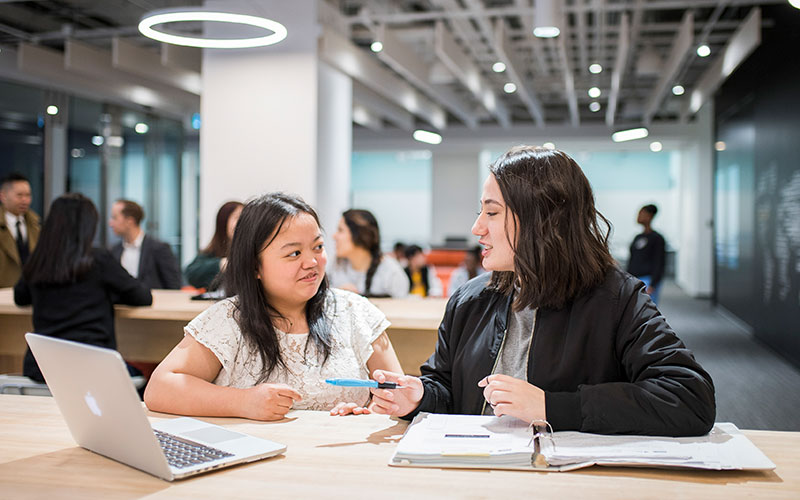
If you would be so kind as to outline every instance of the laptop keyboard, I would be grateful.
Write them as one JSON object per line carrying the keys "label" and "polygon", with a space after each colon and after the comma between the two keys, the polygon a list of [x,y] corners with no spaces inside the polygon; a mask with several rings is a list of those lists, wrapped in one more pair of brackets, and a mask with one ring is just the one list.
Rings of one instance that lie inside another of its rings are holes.
{"label": "laptop keyboard", "polygon": [[189,441],[167,433],[156,430],[154,430],[157,438],[164,452],[169,464],[177,468],[183,468],[227,457],[233,456],[233,455],[218,449]]}

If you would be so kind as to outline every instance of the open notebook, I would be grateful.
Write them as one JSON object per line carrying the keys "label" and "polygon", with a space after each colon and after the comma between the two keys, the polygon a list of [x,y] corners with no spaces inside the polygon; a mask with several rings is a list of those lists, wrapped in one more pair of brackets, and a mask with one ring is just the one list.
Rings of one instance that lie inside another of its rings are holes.
{"label": "open notebook", "polygon": [[390,461],[390,465],[399,466],[567,471],[594,465],[668,467],[683,467],[714,470],[772,470],[776,466],[731,423],[717,423],[709,434],[699,437],[677,438],[652,436],[602,435],[568,431],[554,433],[539,438],[539,454],[536,450],[531,425],[512,417],[432,414],[420,413],[410,425]]}

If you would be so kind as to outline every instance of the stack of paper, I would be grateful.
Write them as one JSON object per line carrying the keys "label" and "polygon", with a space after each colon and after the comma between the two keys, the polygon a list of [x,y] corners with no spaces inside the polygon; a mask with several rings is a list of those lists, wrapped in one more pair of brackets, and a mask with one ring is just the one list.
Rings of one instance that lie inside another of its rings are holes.
{"label": "stack of paper", "polygon": [[[686,438],[604,435],[575,432],[555,432],[552,438],[540,438],[541,452],[548,466],[545,470],[569,470],[594,465],[624,465],[662,467],[685,467],[717,470],[738,469],[769,470],[776,467],[732,423],[719,423],[708,435]],[[528,424],[512,417],[430,414],[417,415],[400,442],[390,464],[395,465],[484,468],[533,469],[534,449],[531,430]]]}

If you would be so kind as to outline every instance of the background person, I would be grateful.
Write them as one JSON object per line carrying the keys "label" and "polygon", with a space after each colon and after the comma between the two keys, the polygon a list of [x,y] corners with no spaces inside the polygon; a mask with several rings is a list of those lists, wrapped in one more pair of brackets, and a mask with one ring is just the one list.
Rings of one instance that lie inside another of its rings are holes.
{"label": "background person", "polygon": [[231,241],[244,204],[237,201],[229,201],[222,205],[218,211],[216,218],[215,232],[210,242],[185,269],[185,275],[188,282],[191,286],[208,290],[215,289],[219,283],[214,281],[226,265]]}
{"label": "background person", "polygon": [[642,283],[618,268],[608,249],[609,222],[595,209],[592,188],[577,163],[562,151],[519,145],[495,160],[484,185],[480,212],[472,230],[483,247],[483,267],[493,272],[460,288],[448,302],[434,355],[421,368],[422,378],[375,371],[375,380],[396,382],[408,387],[400,391],[373,389],[375,411],[410,418],[419,412],[510,415],[527,422],[547,420],[555,430],[576,430],[589,433],[682,436],[706,434],[715,420],[714,388],[710,377],[675,334],[644,290]]}
{"label": "background person", "polygon": [[468,281],[486,272],[486,271],[481,265],[481,247],[478,245],[468,250],[465,255],[463,264],[453,271],[450,278],[448,289],[448,295],[452,296],[457,289]]}
{"label": "background person", "polygon": [[224,272],[224,288],[232,297],[217,303],[186,325],[184,338],[155,370],[145,393],[145,400],[150,410],[190,415],[235,416],[259,420],[279,420],[291,409],[331,410],[331,414],[368,413],[369,390],[326,385],[325,378],[344,377],[366,379],[375,368],[400,370],[400,365],[385,331],[389,324],[384,314],[364,298],[349,292],[329,288],[325,272],[327,258],[317,214],[298,197],[273,192],[251,202],[244,207],[232,242],[229,262]]}
{"label": "background person", "polygon": [[119,199],[112,206],[109,226],[116,235],[121,237],[122,241],[112,247],[111,253],[132,276],[142,282],[151,289],[181,289],[181,274],[179,264],[169,245],[145,233],[141,227],[141,223],[144,218],[144,211],[140,205],[130,200]]}
{"label": "background person", "polygon": [[[107,250],[92,247],[98,221],[98,213],[92,201],[80,194],[68,193],[54,200],[46,217],[38,244],[25,266],[22,277],[14,288],[14,299],[17,306],[33,305],[33,326],[36,333],[108,348],[116,349],[113,305],[117,303],[135,306],[143,306],[152,304],[151,293],[145,285],[131,276]],[[29,348],[24,357],[23,374],[39,382],[44,380]],[[138,374],[130,365],[131,374]]]}
{"label": "background person", "polygon": [[407,265],[404,270],[410,281],[410,294],[421,297],[441,297],[443,293],[442,288],[442,284],[437,275],[434,266],[427,264],[426,257],[421,247],[415,245],[411,245],[405,248],[405,254],[407,261]]}
{"label": "background person", "polygon": [[29,209],[32,200],[30,183],[25,177],[17,173],[12,173],[4,178],[0,184],[0,200],[2,216],[0,216],[0,288],[13,286],[19,279],[24,265],[37,243],[40,230],[39,216]]}
{"label": "background person", "polygon": [[648,204],[641,208],[637,216],[637,223],[643,226],[643,232],[636,236],[630,246],[630,257],[628,263],[627,272],[643,281],[646,287],[646,291],[651,297],[654,303],[658,303],[665,266],[666,255],[665,240],[661,234],[651,228],[651,223],[658,210],[654,204]]}
{"label": "background person", "polygon": [[380,233],[377,221],[370,211],[358,209],[350,209],[343,213],[333,237],[336,245],[337,261],[330,271],[331,286],[355,292],[368,297],[384,297],[403,298],[409,294],[409,280],[400,264],[395,259],[382,256],[380,240]]}

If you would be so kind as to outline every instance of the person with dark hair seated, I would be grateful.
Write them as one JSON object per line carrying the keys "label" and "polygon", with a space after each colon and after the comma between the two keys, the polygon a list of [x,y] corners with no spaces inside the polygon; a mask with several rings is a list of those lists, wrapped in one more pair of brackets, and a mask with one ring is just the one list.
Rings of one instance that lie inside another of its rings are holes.
{"label": "person with dark hair seated", "polygon": [[630,257],[628,262],[627,271],[632,275],[640,279],[645,284],[647,293],[651,296],[654,303],[658,303],[666,259],[665,240],[662,235],[651,228],[652,221],[658,210],[654,204],[648,204],[641,208],[637,216],[637,223],[643,226],[643,232],[636,236],[630,246]]}
{"label": "person with dark hair seated", "polygon": [[209,290],[218,288],[220,272],[225,268],[231,241],[244,204],[237,201],[230,201],[223,204],[217,212],[215,227],[215,232],[208,246],[198,253],[194,260],[187,266],[184,273],[189,284],[194,287]]}
{"label": "person with dark hair seated", "polygon": [[411,418],[420,412],[509,415],[527,422],[547,421],[555,431],[574,430],[591,433],[687,436],[707,434],[716,420],[713,381],[668,324],[647,293],[642,282],[618,268],[607,247],[611,224],[596,210],[591,185],[575,161],[562,151],[520,145],[508,151],[493,163],[483,189],[481,209],[472,230],[483,247],[483,267],[493,272],[459,288],[449,301],[439,331],[435,353],[421,368],[421,378],[380,371],[372,373],[376,382],[398,382],[404,390],[372,389],[375,412]]}
{"label": "person with dark hair seated", "polygon": [[405,253],[407,261],[407,266],[405,270],[410,282],[410,294],[421,297],[441,297],[443,292],[442,284],[438,277],[434,266],[427,264],[426,257],[421,247],[415,245],[411,245],[405,248]]}
{"label": "person with dark hair seated", "polygon": [[453,271],[451,274],[448,287],[448,295],[451,296],[455,293],[455,291],[470,280],[486,272],[486,271],[481,265],[481,246],[475,246],[467,251],[465,255],[463,264]]}
{"label": "person with dark hair seated", "polygon": [[374,369],[400,370],[400,364],[385,331],[389,324],[384,314],[365,298],[350,292],[329,288],[325,270],[327,258],[318,216],[301,198],[274,192],[250,202],[244,207],[231,244],[229,260],[223,274],[223,287],[230,296],[203,312],[186,326],[184,338],[154,371],[145,393],[145,402],[150,410],[188,415],[233,416],[261,420],[279,420],[291,409],[329,410],[332,415],[368,413],[369,390],[362,387],[341,387],[326,384],[325,379],[340,377],[366,379]]}
{"label": "person with dark hair seated", "polygon": [[337,262],[330,268],[330,280],[333,287],[344,289],[369,297],[382,297],[403,298],[409,294],[409,281],[400,264],[394,259],[384,256],[381,251],[380,230],[376,219],[370,211],[361,209],[350,209],[343,213],[333,237],[336,245]]}
{"label": "person with dark hair seated", "polygon": [[[152,305],[152,297],[149,288],[131,276],[107,250],[92,247],[98,221],[98,213],[92,201],[81,194],[68,193],[54,200],[43,225],[38,244],[24,267],[22,277],[14,288],[14,300],[17,305],[33,305],[33,326],[36,333],[107,348],[116,349],[113,304],[140,306]],[[24,357],[23,374],[40,383],[43,377],[29,348]],[[138,371],[129,366],[132,375]]]}

